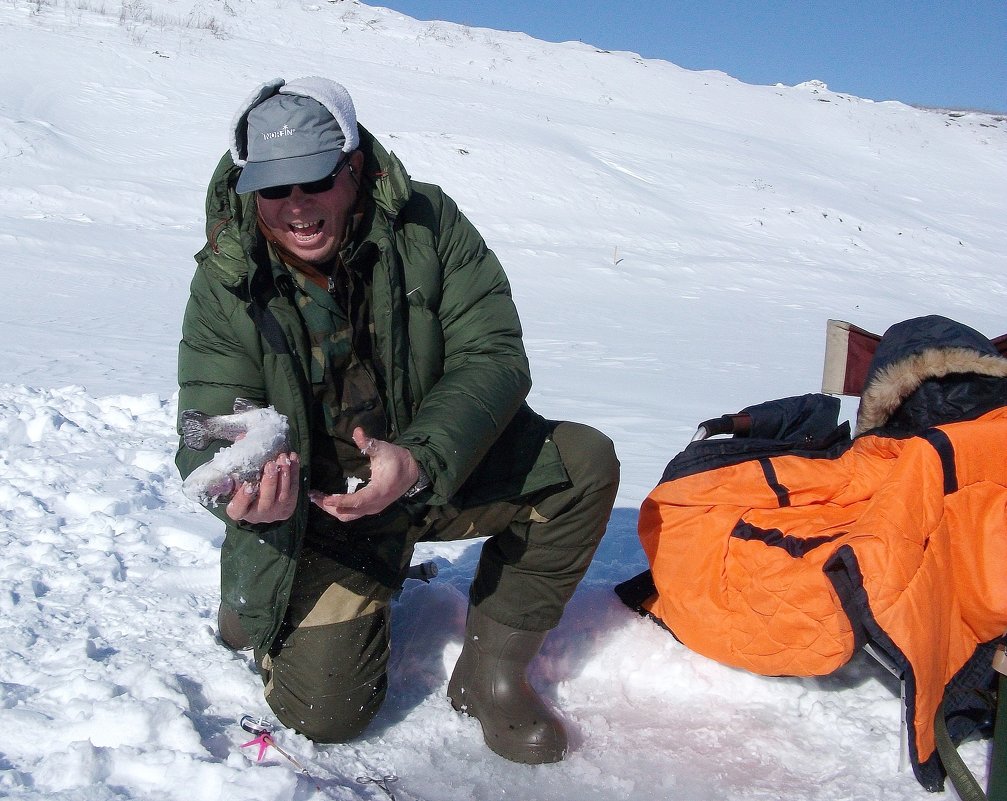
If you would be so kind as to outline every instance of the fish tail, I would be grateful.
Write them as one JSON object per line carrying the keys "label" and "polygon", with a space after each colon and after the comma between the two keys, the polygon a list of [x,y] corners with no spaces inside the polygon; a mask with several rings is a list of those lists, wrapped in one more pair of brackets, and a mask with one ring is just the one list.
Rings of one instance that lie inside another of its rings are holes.
{"label": "fish tail", "polygon": [[206,449],[213,438],[210,433],[209,416],[197,410],[184,410],[182,414],[182,438],[186,447],[195,450],[201,451]]}

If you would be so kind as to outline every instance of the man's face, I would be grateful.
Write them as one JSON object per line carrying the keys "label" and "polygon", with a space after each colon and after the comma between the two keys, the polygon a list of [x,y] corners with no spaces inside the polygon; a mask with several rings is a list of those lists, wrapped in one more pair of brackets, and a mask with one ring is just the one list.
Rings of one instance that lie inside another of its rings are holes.
{"label": "man's face", "polygon": [[340,247],[349,216],[355,208],[358,188],[357,178],[361,170],[363,155],[359,150],[350,155],[348,167],[340,170],[331,189],[317,193],[305,193],[299,185],[294,185],[289,195],[279,199],[270,199],[257,192],[257,208],[263,224],[270,229],[280,245],[296,256],[313,265],[321,265],[332,259]]}

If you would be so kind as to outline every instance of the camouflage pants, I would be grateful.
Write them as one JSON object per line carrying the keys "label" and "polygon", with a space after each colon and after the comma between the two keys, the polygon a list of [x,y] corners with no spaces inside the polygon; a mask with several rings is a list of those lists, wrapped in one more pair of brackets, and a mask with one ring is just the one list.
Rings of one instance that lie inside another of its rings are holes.
{"label": "camouflage pants", "polygon": [[411,558],[414,544],[421,540],[453,540],[486,537],[469,600],[491,618],[510,627],[532,631],[553,629],[587,568],[605,530],[618,487],[619,466],[611,441],[594,429],[574,423],[558,423],[552,433],[571,482],[530,496],[467,509],[431,506],[420,519],[411,519],[404,506],[344,527],[318,519],[327,530],[312,536],[301,556],[283,632],[269,652],[255,652],[264,679],[266,700],[282,723],[319,742],[344,742],[360,734],[382,704],[387,686],[390,601]]}

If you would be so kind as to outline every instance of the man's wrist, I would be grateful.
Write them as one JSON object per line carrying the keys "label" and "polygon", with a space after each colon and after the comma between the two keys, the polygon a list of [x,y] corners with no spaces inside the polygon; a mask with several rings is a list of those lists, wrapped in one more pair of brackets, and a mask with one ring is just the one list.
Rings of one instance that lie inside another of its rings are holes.
{"label": "man's wrist", "polygon": [[431,481],[428,475],[421,465],[419,469],[417,481],[403,494],[403,497],[409,499],[414,497],[431,485]]}

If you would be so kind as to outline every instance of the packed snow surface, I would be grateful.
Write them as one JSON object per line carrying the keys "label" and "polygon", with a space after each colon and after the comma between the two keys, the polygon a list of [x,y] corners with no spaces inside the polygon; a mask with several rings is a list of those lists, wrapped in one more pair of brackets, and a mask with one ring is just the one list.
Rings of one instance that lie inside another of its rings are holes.
{"label": "packed snow surface", "polygon": [[[396,774],[395,798],[431,801],[728,799],[907,800],[929,797],[899,761],[900,705],[896,680],[863,656],[826,679],[767,678],[727,668],[688,651],[659,627],[622,607],[611,588],[645,567],[635,532],[638,506],[702,420],[768,399],[818,390],[827,319],[838,318],[879,333],[903,318],[938,312],[992,336],[1007,332],[1006,123],[1002,116],[928,111],[834,93],[813,79],[797,87],[745,85],[727,76],[574,43],[546,44],[521,35],[411,19],[353,1],[284,3],[273,0],[154,0],[114,3],[9,0],[0,9],[5,86],[0,102],[0,365],[0,796],[21,799],[200,801],[387,798],[380,787],[356,779]],[[429,584],[410,583],[394,606],[391,688],[386,707],[361,739],[346,745],[317,746],[288,730],[276,729],[276,742],[306,767],[309,779],[273,750],[258,764],[237,721],[244,713],[270,717],[250,657],[221,648],[215,633],[221,524],[185,496],[173,465],[176,345],[195,253],[204,244],[203,198],[208,177],[227,146],[230,116],[252,88],[269,78],[317,74],[341,80],[356,99],[359,118],[417,179],[439,183],[455,198],[505,264],[522,317],[535,383],[530,403],[548,417],[589,422],[615,439],[624,476],[613,519],[597,558],[532,670],[533,683],[564,711],[573,736],[569,759],[553,767],[511,765],[485,748],[476,722],[453,713],[444,693],[457,654],[478,542],[423,547],[416,558],[436,560],[441,574]],[[983,772],[988,745],[973,741],[962,748],[971,765]]]}

